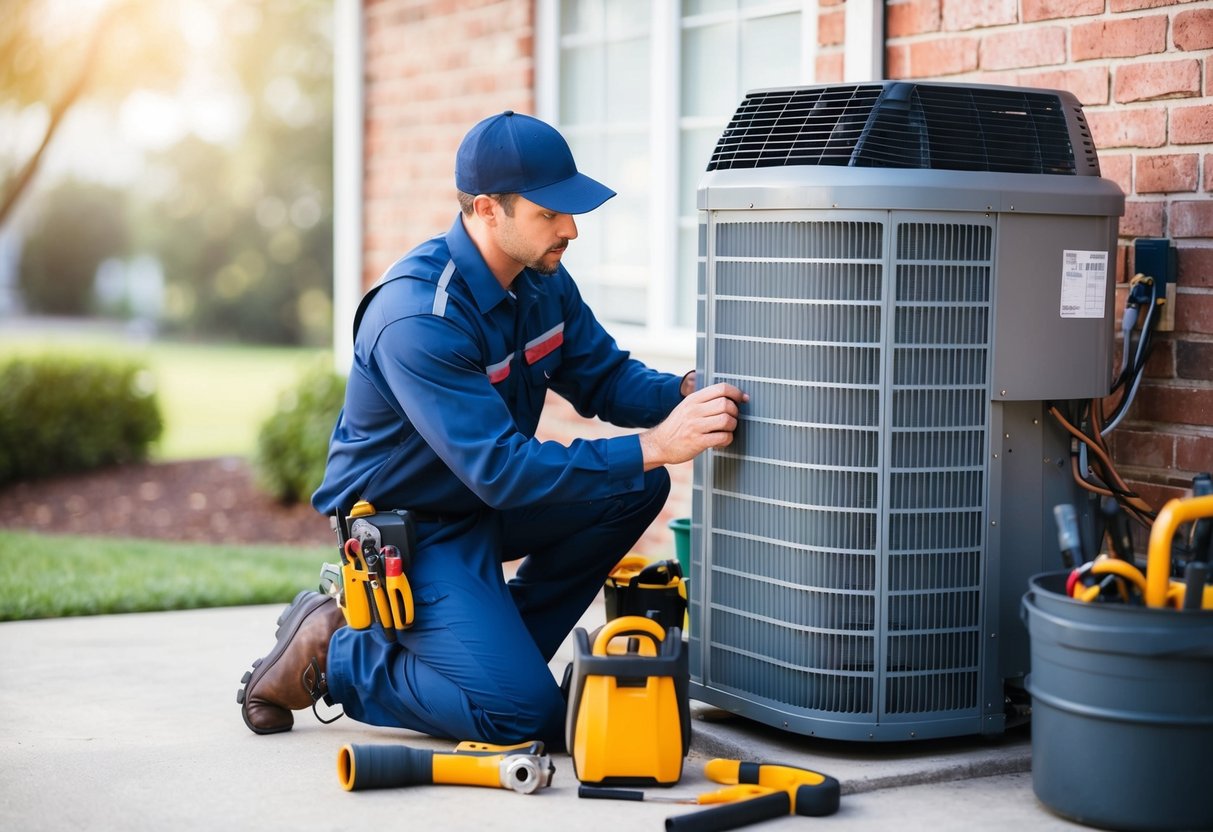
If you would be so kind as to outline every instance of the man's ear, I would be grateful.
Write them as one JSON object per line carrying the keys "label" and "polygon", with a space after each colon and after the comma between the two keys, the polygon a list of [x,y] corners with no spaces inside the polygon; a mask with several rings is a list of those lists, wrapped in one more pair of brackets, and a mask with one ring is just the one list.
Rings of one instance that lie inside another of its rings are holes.
{"label": "man's ear", "polygon": [[486,195],[481,194],[475,196],[473,200],[473,212],[476,217],[486,225],[491,227],[496,225],[501,207],[497,201]]}

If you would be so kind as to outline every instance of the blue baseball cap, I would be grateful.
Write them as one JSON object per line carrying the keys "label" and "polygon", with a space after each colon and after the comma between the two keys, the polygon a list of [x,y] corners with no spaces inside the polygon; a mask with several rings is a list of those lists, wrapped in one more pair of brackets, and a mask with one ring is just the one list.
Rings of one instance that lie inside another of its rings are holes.
{"label": "blue baseball cap", "polygon": [[464,137],[457,152],[455,177],[458,190],[471,195],[485,194],[516,193],[549,210],[569,214],[579,214],[591,211],[615,195],[614,191],[578,171],[568,144],[556,129],[535,118],[508,110],[480,121]]}

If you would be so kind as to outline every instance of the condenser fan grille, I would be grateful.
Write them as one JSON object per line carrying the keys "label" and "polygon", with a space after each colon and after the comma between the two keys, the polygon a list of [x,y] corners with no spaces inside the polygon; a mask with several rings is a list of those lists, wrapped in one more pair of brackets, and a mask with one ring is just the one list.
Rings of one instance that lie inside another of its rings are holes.
{"label": "condenser fan grille", "polygon": [[[899,82],[880,84],[760,91],[747,95],[718,142],[707,170],[805,165],[820,165],[1076,175],[1075,148],[1060,97],[1048,93],[1013,89],[967,88]],[[1092,151],[1083,162],[1099,171]]]}
{"label": "condenser fan grille", "polygon": [[715,452],[704,491],[710,513],[710,680],[715,686],[822,715],[868,715],[881,719],[928,713],[973,716],[978,708],[983,521],[993,240],[991,224],[896,220],[892,232],[880,221],[723,222],[716,224],[712,297],[714,379],[735,383],[752,396],[732,446]]}

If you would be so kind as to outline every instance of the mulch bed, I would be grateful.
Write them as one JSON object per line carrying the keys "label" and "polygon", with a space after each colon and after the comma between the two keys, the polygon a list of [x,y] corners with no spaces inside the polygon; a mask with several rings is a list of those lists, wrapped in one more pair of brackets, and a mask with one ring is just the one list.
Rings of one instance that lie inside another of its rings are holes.
{"label": "mulch bed", "polygon": [[249,462],[238,457],[153,464],[124,465],[88,473],[40,479],[0,489],[0,528],[60,533],[215,543],[261,543],[313,545],[336,545],[327,519],[307,505],[284,505],[258,489]]}

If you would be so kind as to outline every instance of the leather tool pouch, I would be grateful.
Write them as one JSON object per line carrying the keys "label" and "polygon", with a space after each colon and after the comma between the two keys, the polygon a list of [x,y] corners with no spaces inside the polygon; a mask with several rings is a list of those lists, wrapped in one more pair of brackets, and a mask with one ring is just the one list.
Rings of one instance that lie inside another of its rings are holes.
{"label": "leather tool pouch", "polygon": [[[359,502],[342,524],[338,521],[338,537],[341,542],[341,565],[337,568],[327,564],[322,568],[321,589],[335,595],[349,626],[355,629],[366,629],[374,624],[379,626],[388,640],[395,640],[397,631],[409,628],[414,621],[414,601],[406,574],[409,568],[415,543],[414,522],[407,510],[376,512],[369,503]],[[334,570],[340,573],[340,589],[335,591],[336,584]]]}

